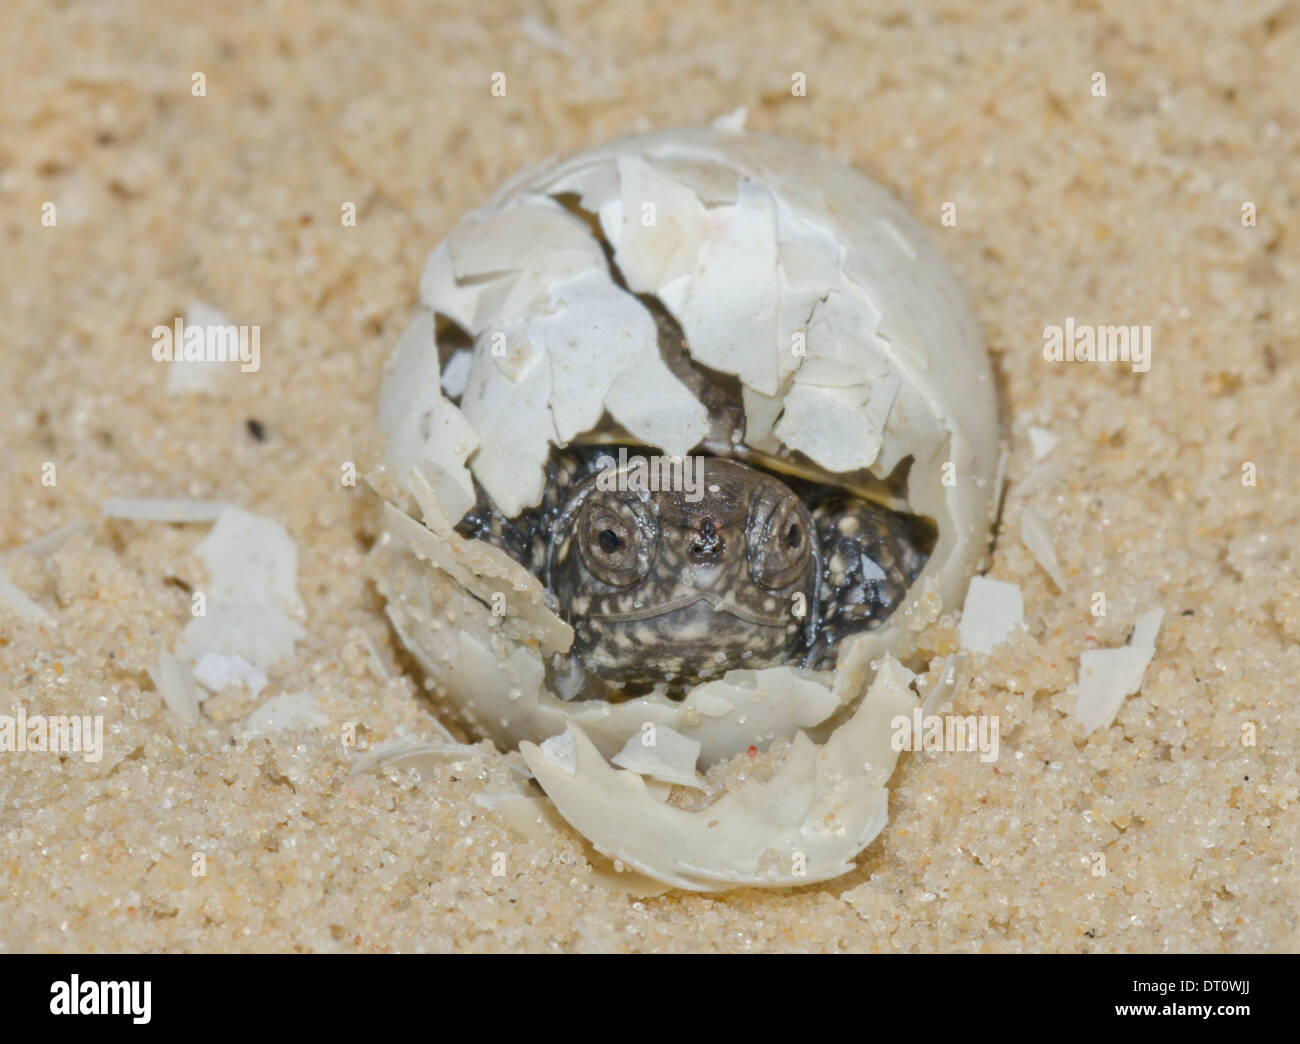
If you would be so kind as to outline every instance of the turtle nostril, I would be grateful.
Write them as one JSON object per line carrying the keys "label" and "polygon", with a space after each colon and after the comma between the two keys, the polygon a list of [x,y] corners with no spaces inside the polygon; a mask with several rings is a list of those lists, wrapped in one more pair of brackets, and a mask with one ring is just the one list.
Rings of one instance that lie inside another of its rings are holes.
{"label": "turtle nostril", "polygon": [[710,519],[705,519],[701,523],[689,547],[690,554],[697,559],[705,559],[715,557],[721,554],[725,545],[714,524]]}

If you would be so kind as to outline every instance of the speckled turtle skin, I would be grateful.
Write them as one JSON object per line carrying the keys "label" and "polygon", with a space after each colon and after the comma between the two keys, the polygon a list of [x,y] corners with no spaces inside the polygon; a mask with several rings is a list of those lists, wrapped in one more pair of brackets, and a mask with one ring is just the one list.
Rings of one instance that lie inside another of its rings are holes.
{"label": "speckled turtle skin", "polygon": [[541,503],[508,520],[479,487],[476,504],[457,526],[458,532],[499,547],[543,581],[554,609],[575,629],[573,648],[547,666],[552,686],[561,697],[619,699],[655,691],[677,699],[693,684],[722,676],[728,670],[790,664],[831,668],[838,643],[847,635],[879,626],[894,610],[924,566],[936,539],[932,525],[833,487],[775,473],[735,457],[743,455],[743,409],[735,382],[689,360],[679,329],[655,302],[646,300],[659,323],[662,356],[708,409],[713,429],[687,463],[698,469],[695,488],[629,489],[619,450],[630,460],[652,458],[654,448],[612,445],[573,446],[551,451]]}
{"label": "speckled turtle skin", "polygon": [[806,616],[815,615],[818,563],[810,515],[792,490],[774,478],[731,460],[697,457],[703,479],[696,498],[681,489],[652,492],[601,490],[594,474],[573,487],[551,530],[544,580],[575,627],[574,654],[600,676],[625,683],[714,677],[730,666],[751,663],[764,666],[789,660],[803,644]]}
{"label": "speckled turtle skin", "polygon": [[[504,550],[544,582],[556,610],[576,631],[569,655],[550,665],[557,691],[569,698],[608,698],[657,690],[671,696],[731,670],[793,663],[817,668],[832,666],[836,646],[844,636],[878,626],[894,610],[925,563],[933,543],[932,531],[921,521],[832,488],[780,477],[738,461],[701,455],[702,495],[694,502],[684,490],[641,491],[599,488],[618,484],[617,447],[600,446],[552,452],[542,504],[507,520],[480,491],[478,503],[456,528],[464,535],[484,540]],[[649,451],[628,446],[629,456]]]}

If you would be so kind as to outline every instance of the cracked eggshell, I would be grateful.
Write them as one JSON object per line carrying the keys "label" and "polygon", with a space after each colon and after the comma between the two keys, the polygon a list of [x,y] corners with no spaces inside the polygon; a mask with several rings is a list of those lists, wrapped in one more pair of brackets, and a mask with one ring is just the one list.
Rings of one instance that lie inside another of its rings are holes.
{"label": "cracked eggshell", "polygon": [[[420,284],[422,309],[388,366],[378,422],[386,447],[371,482],[390,500],[375,556],[390,619],[443,698],[474,728],[507,749],[563,734],[574,737],[577,776],[592,793],[628,787],[614,768],[582,768],[613,757],[649,722],[700,744],[700,768],[776,737],[837,738],[854,721],[887,656],[907,658],[927,623],[958,607],[987,547],[996,498],[999,428],[992,370],[973,318],[948,265],[901,205],[867,177],[800,143],[718,127],[674,130],[623,139],[524,171],[458,225],[428,258]],[[905,505],[937,524],[938,544],[903,604],[880,628],[844,639],[834,671],[740,669],[692,690],[678,703],[652,694],[616,703],[562,700],[546,686],[544,663],[573,640],[538,581],[496,548],[458,536],[452,527],[472,502],[472,474],[508,516],[539,501],[549,448],[580,439],[607,416],[633,438],[669,454],[688,452],[707,431],[707,413],[658,356],[652,317],[632,293],[653,293],[681,324],[694,360],[741,380],[750,449],[779,458],[798,453],[805,469],[852,488],[877,488],[909,457]],[[778,882],[734,851],[699,856],[705,866],[677,876],[693,888],[715,871],[728,881]],[[873,835],[867,819],[823,850],[822,865],[842,867]],[[569,784],[555,775],[553,796],[568,819],[593,838],[619,818],[616,809],[592,818],[558,796]],[[474,345],[437,344],[437,315],[458,324]],[[823,755],[796,739],[795,768]],[[464,389],[458,406],[444,394],[444,385]],[[650,795],[659,815],[675,812]]]}
{"label": "cracked eggshell", "polygon": [[[538,501],[549,447],[579,438],[607,411],[629,434],[668,453],[684,452],[706,431],[705,411],[658,359],[650,314],[610,276],[596,226],[631,290],[656,293],[682,325],[696,360],[742,378],[751,447],[769,452],[799,451],[832,480],[839,473],[886,477],[904,457],[913,457],[906,497],[911,509],[936,521],[939,543],[904,605],[879,629],[844,640],[834,678],[789,668],[788,710],[768,693],[753,707],[760,672],[735,672],[725,681],[747,694],[722,720],[703,712],[694,697],[717,695],[702,685],[681,704],[654,707],[653,696],[597,709],[565,704],[543,690],[536,714],[478,694],[475,707],[491,706],[483,724],[497,741],[512,747],[542,721],[615,718],[600,749],[611,757],[640,721],[655,720],[701,740],[704,766],[754,742],[821,724],[859,699],[881,654],[908,655],[921,628],[945,608],[957,608],[987,542],[995,490],[998,426],[991,370],[972,317],[945,262],[903,208],[871,180],[805,146],[771,137],[712,129],[683,129],[625,139],[523,172],[432,251],[421,282],[423,310],[393,356],[381,401],[380,429],[388,436],[384,464],[407,489],[417,462],[443,518],[453,522],[471,503],[471,471],[507,515]],[[434,312],[458,322],[475,341],[473,358],[454,367],[465,391],[459,408],[444,396],[435,372],[443,362],[434,339]],[[562,205],[576,197],[587,218]],[[810,684],[824,697],[807,699]]]}
{"label": "cracked eggshell", "polygon": [[612,768],[579,727],[570,724],[566,747],[572,756],[556,757],[543,746],[525,742],[520,747],[527,764],[563,816],[603,854],[649,876],[689,891],[716,891],[740,885],[771,887],[796,886],[836,877],[852,869],[851,860],[876,837],[887,821],[888,781],[900,753],[891,744],[892,722],[911,713],[920,703],[909,685],[913,675],[891,658],[886,658],[856,712],[823,745],[817,746],[803,733],[797,734],[788,756],[768,781],[751,780],[700,811],[688,812],[657,800],[639,773]]}

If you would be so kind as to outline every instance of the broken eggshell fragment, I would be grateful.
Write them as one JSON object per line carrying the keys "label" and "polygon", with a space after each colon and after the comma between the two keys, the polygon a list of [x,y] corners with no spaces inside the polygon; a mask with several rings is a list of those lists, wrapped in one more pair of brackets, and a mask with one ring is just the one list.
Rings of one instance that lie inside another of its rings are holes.
{"label": "broken eggshell fragment", "polygon": [[[845,869],[884,824],[885,784],[898,754],[889,750],[839,761],[840,734],[889,729],[880,707],[903,703],[907,659],[928,622],[958,607],[987,547],[1000,448],[992,370],[956,278],[904,209],[874,182],[805,145],[722,127],[680,129],[625,139],[549,162],[516,177],[430,254],[420,281],[422,307],[391,357],[381,395],[382,458],[369,477],[388,502],[374,558],[387,611],[401,639],[433,681],[436,695],[475,731],[506,749],[521,747],[560,812],[602,850],[679,887],[722,888],[729,883],[792,883],[781,861],[814,829],[808,815],[838,801],[833,819],[845,825],[801,849],[807,861],[796,877],[828,878]],[[637,294],[654,296],[680,324],[693,361],[739,379],[745,410],[745,451],[819,481],[884,498],[934,522],[938,541],[902,605],[877,629],[845,637],[832,671],[794,666],[735,671],[694,687],[678,701],[653,693],[610,703],[602,700],[565,701],[548,687],[546,663],[574,638],[540,581],[500,549],[460,535],[453,527],[474,503],[474,479],[507,517],[538,503],[551,447],[576,443],[600,429],[667,455],[688,454],[709,433],[708,411],[659,356],[655,321]],[[734,814],[722,800],[696,814],[669,807],[628,780],[643,777],[606,765],[649,724],[698,744],[700,768],[777,738],[793,739],[788,771],[779,770],[765,787],[762,805],[782,814],[762,815],[749,797],[732,802],[736,821],[707,835],[734,840],[704,844],[698,827]],[[533,745],[556,735],[572,737],[574,769],[557,768]],[[657,841],[648,850],[630,842],[643,816],[654,810]]]}

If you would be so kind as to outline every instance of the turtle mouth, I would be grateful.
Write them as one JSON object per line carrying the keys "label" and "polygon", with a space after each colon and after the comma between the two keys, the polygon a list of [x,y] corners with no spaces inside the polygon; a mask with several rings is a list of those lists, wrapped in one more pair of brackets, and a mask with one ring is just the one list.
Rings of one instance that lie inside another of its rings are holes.
{"label": "turtle mouth", "polygon": [[660,618],[681,612],[704,601],[715,614],[727,615],[752,626],[777,629],[784,629],[790,622],[789,618],[772,616],[740,606],[724,596],[703,592],[699,592],[666,602],[624,612],[590,614],[589,620],[616,623],[633,622]]}
{"label": "turtle mouth", "polygon": [[745,667],[761,669],[790,661],[803,641],[803,630],[793,616],[781,618],[741,605],[724,595],[693,592],[662,603],[622,613],[592,614],[575,626],[574,651],[591,673],[618,687],[624,696],[643,694],[643,686],[665,686],[668,697],[677,699],[693,684],[723,676],[729,670]]}

